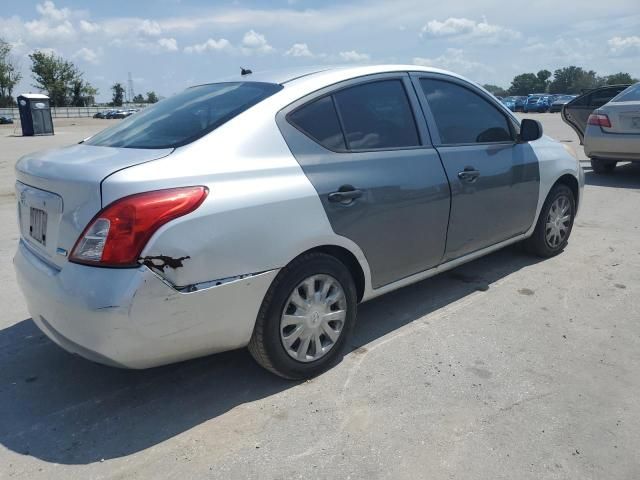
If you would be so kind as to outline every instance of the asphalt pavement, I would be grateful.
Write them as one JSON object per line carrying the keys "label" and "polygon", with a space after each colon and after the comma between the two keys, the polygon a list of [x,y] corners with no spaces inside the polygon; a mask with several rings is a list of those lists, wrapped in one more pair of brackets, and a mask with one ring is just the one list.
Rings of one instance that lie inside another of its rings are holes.
{"label": "asphalt pavement", "polygon": [[[55,137],[21,138],[9,127],[0,128],[0,383],[0,479],[30,479],[254,478],[259,479],[323,478],[381,479],[640,479],[640,223],[640,164],[619,166],[613,175],[596,176],[584,161],[587,184],[582,206],[566,251],[545,262],[525,254],[515,246],[361,305],[351,349],[339,365],[316,379],[300,383],[283,381],[256,366],[245,349],[146,371],[127,371],[101,366],[66,353],[41,334],[31,320],[15,281],[11,260],[18,240],[13,193],[13,164],[24,152],[76,142],[109,124],[106,120],[81,119],[57,122]],[[537,114],[547,134],[570,145],[585,159],[574,133],[554,114]]]}

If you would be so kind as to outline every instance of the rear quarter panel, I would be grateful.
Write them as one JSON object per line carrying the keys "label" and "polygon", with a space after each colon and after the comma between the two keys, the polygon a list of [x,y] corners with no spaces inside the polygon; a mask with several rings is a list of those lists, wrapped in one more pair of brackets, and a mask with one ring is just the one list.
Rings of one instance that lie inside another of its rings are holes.
{"label": "rear quarter panel", "polygon": [[229,122],[193,144],[178,149],[169,157],[120,171],[106,179],[103,185],[103,200],[105,205],[128,194],[178,186],[205,185],[210,191],[206,201],[194,212],[169,223],[156,232],[142,252],[141,258],[161,255],[176,258],[187,257],[178,268],[167,267],[159,273],[174,286],[185,286],[280,268],[304,251],[322,245],[335,245],[345,247],[356,256],[365,271],[365,277],[369,280],[369,271],[363,254],[352,241],[334,234],[315,190],[290,152],[276,125],[272,107],[260,104]]}

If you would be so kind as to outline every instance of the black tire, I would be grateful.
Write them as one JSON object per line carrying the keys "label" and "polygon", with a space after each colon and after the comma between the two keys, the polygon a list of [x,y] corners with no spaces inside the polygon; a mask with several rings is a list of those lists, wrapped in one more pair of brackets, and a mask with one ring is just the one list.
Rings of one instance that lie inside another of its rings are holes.
{"label": "black tire", "polygon": [[[525,246],[528,251],[540,257],[547,258],[552,257],[563,251],[567,244],[572,230],[576,212],[576,200],[572,190],[567,186],[563,184],[557,184],[552,188],[545,201],[541,210],[534,232],[531,237],[525,241]],[[570,216],[565,237],[556,245],[551,245],[547,238],[547,222],[552,207],[556,201],[563,196],[568,199]]]}
{"label": "black tire", "polygon": [[613,160],[607,160],[595,158],[591,158],[590,161],[593,171],[598,174],[604,174],[613,172],[617,164],[617,162]]}
{"label": "black tire", "polygon": [[[297,380],[316,376],[334,365],[343,357],[343,353],[355,325],[357,310],[357,295],[355,283],[350,272],[344,264],[334,257],[323,253],[314,252],[302,255],[280,271],[267,292],[260,308],[252,336],[248,348],[254,359],[264,368],[277,375],[286,379]],[[306,278],[317,274],[331,276],[341,285],[346,298],[346,316],[340,335],[332,348],[319,359],[306,363],[294,359],[286,351],[280,336],[280,325],[281,317],[292,292]]]}

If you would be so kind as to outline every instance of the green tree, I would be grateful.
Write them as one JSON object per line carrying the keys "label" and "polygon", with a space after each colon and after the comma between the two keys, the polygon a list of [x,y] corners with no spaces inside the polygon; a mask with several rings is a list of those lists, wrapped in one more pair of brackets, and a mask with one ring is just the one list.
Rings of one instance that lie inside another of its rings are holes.
{"label": "green tree", "polygon": [[113,106],[122,106],[124,97],[124,88],[121,83],[116,83],[110,88],[113,92],[112,103]]}
{"label": "green tree", "polygon": [[47,93],[53,106],[64,106],[68,105],[72,97],[73,85],[74,81],[80,79],[82,74],[72,62],[68,61],[63,58],[52,53],[47,54],[41,51],[36,51],[28,56],[32,62],[31,70],[35,81],[34,86],[42,91]]}
{"label": "green tree", "polygon": [[143,95],[141,94],[137,94],[132,98],[133,103],[145,103],[145,99]]}
{"label": "green tree", "polygon": [[158,98],[156,93],[153,91],[149,91],[151,92],[147,92],[147,103],[153,104],[158,102]]}
{"label": "green tree", "polygon": [[629,73],[624,72],[620,72],[610,75],[606,76],[604,79],[604,84],[609,85],[628,84],[637,83],[639,80],[632,77]]}
{"label": "green tree", "polygon": [[514,77],[508,90],[509,95],[525,95],[536,92],[538,88],[539,84],[539,80],[537,76],[533,73],[524,73]]}
{"label": "green tree", "polygon": [[536,91],[540,93],[546,92],[549,86],[550,82],[549,80],[552,75],[550,71],[544,69],[539,71],[536,75],[538,82],[538,86]]}
{"label": "green tree", "polygon": [[71,106],[89,106],[95,103],[95,97],[98,93],[98,90],[80,78],[76,78],[72,83],[71,90]]}
{"label": "green tree", "polygon": [[486,84],[482,86],[488,91],[494,95],[503,97],[508,95],[508,91],[501,87],[494,85],[490,84]]}
{"label": "green tree", "polygon": [[18,84],[22,77],[19,66],[15,59],[11,56],[11,45],[0,37],[0,106],[14,106],[13,91],[14,87]]}
{"label": "green tree", "polygon": [[549,86],[549,93],[564,93],[577,94],[586,89],[594,88],[603,83],[602,79],[598,77],[595,71],[591,70],[587,71],[578,66],[570,66],[555,70],[553,80]]}

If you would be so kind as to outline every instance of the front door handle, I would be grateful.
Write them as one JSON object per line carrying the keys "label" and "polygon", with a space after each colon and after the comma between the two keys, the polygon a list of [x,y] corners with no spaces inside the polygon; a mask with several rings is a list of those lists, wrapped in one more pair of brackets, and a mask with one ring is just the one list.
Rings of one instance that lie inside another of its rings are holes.
{"label": "front door handle", "polygon": [[472,167],[464,167],[466,168],[462,171],[458,173],[458,178],[463,181],[470,183],[471,183],[475,182],[480,175],[480,171],[477,170]]}
{"label": "front door handle", "polygon": [[335,192],[329,193],[328,198],[329,202],[342,203],[350,203],[354,200],[361,197],[363,194],[362,190],[357,189],[352,186],[348,185],[343,185]]}

